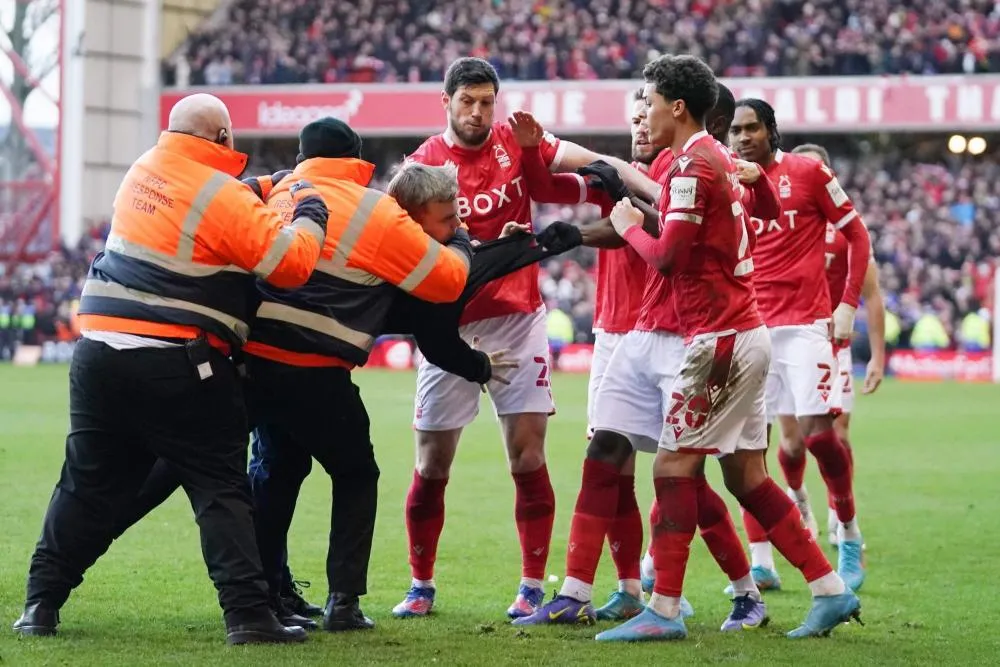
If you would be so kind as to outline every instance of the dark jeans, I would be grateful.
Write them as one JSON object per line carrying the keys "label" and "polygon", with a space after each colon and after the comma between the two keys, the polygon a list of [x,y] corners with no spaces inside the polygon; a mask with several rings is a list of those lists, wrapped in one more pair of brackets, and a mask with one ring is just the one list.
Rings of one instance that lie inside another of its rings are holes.
{"label": "dark jeans", "polygon": [[77,343],[70,371],[70,430],[66,443],[66,459],[43,522],[42,534],[31,561],[27,589],[27,603],[42,601],[61,608],[72,590],[82,582],[84,573],[108,548],[120,529],[119,510],[134,503],[158,458],[171,469],[189,497],[201,534],[203,556],[228,622],[255,617],[267,607],[267,591],[253,530],[252,507],[246,472],[247,415],[240,381],[230,360],[213,350],[209,353],[213,376],[201,381],[184,348],[118,350],[84,338]]}
{"label": "dark jeans", "polygon": [[327,560],[329,591],[363,596],[367,591],[367,574],[372,544],[377,506],[377,485],[379,474],[370,437],[370,421],[358,389],[351,381],[350,371],[340,368],[299,368],[250,357],[248,395],[261,451],[267,453],[260,462],[268,470],[265,476],[251,472],[255,501],[255,527],[266,578],[271,586],[280,586],[283,573],[287,535],[302,482],[309,473],[311,458],[315,458],[331,477],[333,484],[330,542]]}

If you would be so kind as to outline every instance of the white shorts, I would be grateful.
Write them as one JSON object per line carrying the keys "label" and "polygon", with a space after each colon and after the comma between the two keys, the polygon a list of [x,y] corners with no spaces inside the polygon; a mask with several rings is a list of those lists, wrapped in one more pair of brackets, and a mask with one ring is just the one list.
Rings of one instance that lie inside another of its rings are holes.
{"label": "white shorts", "polygon": [[807,325],[783,326],[769,329],[772,351],[770,368],[767,379],[766,396],[768,422],[772,423],[777,416],[792,416],[799,417],[829,414],[835,381],[836,363],[828,333],[826,319]]}
{"label": "white shorts", "polygon": [[592,356],[588,387],[588,402],[587,407],[588,429],[588,439],[593,435],[593,428],[594,412],[597,392],[606,371],[607,366],[615,349],[627,334],[623,333],[610,333],[599,331],[595,333],[595,339]]}
{"label": "white shorts", "polygon": [[769,367],[771,346],[767,329],[763,326],[749,331],[698,336],[688,345],[682,365],[671,393],[668,412],[659,442],[659,447],[675,452],[725,456],[740,450],[763,450],[767,447],[766,433],[765,386]]}
{"label": "white shorts", "polygon": [[627,436],[635,449],[655,453],[662,428],[669,392],[675,381],[685,350],[682,337],[661,332],[632,331],[618,344],[607,365],[595,399],[592,425],[595,430],[608,430]]}
{"label": "white shorts", "polygon": [[[507,358],[519,362],[519,367],[506,373],[509,385],[491,382],[486,385],[497,417],[511,414],[532,413],[554,414],[554,406],[550,383],[550,362],[546,322],[546,311],[543,307],[533,313],[511,315],[469,323],[459,329],[462,338],[470,343],[475,335],[480,339],[479,348],[485,351],[511,350]],[[442,431],[465,427],[478,416],[481,393],[480,386],[443,370],[423,359],[418,367],[415,405],[414,428],[425,431]]]}
{"label": "white shorts", "polygon": [[836,358],[838,370],[838,377],[834,385],[831,397],[831,407],[843,413],[852,413],[854,401],[853,378],[853,360],[850,346],[839,349]]}

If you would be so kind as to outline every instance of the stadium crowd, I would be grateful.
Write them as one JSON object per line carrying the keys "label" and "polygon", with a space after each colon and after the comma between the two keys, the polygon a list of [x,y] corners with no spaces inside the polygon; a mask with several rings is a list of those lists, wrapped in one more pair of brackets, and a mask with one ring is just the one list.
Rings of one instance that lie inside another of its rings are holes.
{"label": "stadium crowd", "polygon": [[561,0],[553,3],[530,0],[384,0],[283,0],[279,2],[236,0],[220,14],[194,31],[182,47],[162,64],[165,85],[205,85],[417,81],[440,81],[449,62],[461,54],[488,58],[503,79],[535,80],[637,78],[645,62],[661,53],[689,53],[705,59],[720,76],[788,76],[968,73],[1000,71],[1000,5],[982,0],[911,0],[902,4],[886,0],[805,2],[797,0],[752,0],[748,3],[711,0]]}
{"label": "stadium crowd", "polygon": [[[974,312],[991,313],[994,306],[993,274],[1000,251],[1000,159],[980,159],[948,167],[941,164],[915,163],[887,153],[880,159],[835,159],[834,166],[870,228],[888,309],[900,319],[899,346],[906,347],[915,322],[927,314],[939,319],[948,338],[939,347],[963,347],[958,333],[963,318]],[[67,339],[75,336],[72,312],[90,260],[101,247],[109,226],[106,221],[94,224],[77,249],[64,250],[34,264],[5,267],[0,263],[0,325],[9,321],[2,314],[32,313],[32,317],[0,331],[0,357],[9,358],[13,348],[2,341],[36,342]],[[540,288],[549,308],[561,310],[559,332],[571,326],[570,342],[590,342],[594,296],[594,252],[588,248],[580,248],[543,264],[539,272]],[[536,206],[535,223],[540,230],[556,219],[578,223],[598,213],[596,207]],[[286,157],[273,153],[257,157],[249,173],[266,173],[288,165]],[[384,188],[384,179],[375,184]]]}

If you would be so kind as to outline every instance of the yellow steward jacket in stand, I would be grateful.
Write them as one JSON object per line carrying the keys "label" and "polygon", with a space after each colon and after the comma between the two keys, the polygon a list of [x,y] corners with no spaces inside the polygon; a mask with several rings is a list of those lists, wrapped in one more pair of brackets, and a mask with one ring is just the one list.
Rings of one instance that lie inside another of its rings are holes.
{"label": "yellow steward jacket in stand", "polygon": [[[248,186],[235,179],[245,168],[247,155],[197,137],[164,131],[155,146],[140,157],[128,171],[115,197],[112,224],[105,250],[93,260],[80,300],[79,321],[82,330],[110,331],[165,338],[193,338],[204,333],[220,349],[246,342],[252,309],[256,303],[255,276],[281,287],[297,287],[307,280],[317,261],[325,234],[319,224],[303,216],[293,222],[265,205]],[[308,188],[296,193],[297,201],[316,192]]]}
{"label": "yellow steward jacket in stand", "polygon": [[302,162],[273,189],[268,205],[288,216],[293,207],[288,190],[290,183],[306,178],[321,193],[330,212],[325,243],[314,274],[303,287],[284,291],[258,282],[262,300],[253,323],[250,341],[244,349],[247,353],[295,366],[363,366],[381,329],[398,288],[428,302],[451,302],[461,295],[467,278],[472,249],[463,230],[453,248],[436,243],[389,195],[367,187],[375,166],[360,159],[313,158]]}

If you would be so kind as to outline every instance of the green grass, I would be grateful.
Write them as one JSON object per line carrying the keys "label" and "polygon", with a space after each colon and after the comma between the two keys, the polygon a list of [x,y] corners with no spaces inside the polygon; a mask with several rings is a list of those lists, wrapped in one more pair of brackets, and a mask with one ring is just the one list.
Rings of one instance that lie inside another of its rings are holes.
{"label": "green grass", "polygon": [[[664,662],[788,664],[996,664],[1000,646],[995,630],[1000,613],[997,510],[1000,505],[1000,434],[996,428],[1000,386],[887,383],[875,397],[860,397],[854,433],[859,511],[868,546],[870,576],[862,595],[866,627],[842,626],[831,639],[793,643],[781,636],[801,620],[809,603],[806,587],[787,563],[779,562],[787,590],[767,596],[773,625],[761,631],[723,636],[717,630],[729,607],[721,592],[725,581],[699,540],[694,544],[685,593],[697,609],[688,641],[667,645],[598,645],[588,628],[540,628],[519,632],[505,622],[504,612],[514,593],[519,573],[519,553],[512,515],[513,494],[496,425],[486,402],[479,420],[466,433],[447,495],[448,518],[437,563],[438,605],[434,618],[397,621],[388,612],[408,587],[403,506],[413,462],[410,425],[413,377],[367,370],[356,375],[373,418],[373,437],[382,471],[381,501],[368,594],[362,606],[379,624],[375,632],[338,637],[317,632],[302,646],[227,648],[214,591],[201,560],[197,533],[187,501],[179,494],[128,533],[92,569],[63,610],[58,638],[19,640],[5,626],[0,632],[0,660],[5,664],[109,665],[114,664],[236,665],[257,664],[591,664]],[[7,625],[20,614],[27,565],[61,461],[66,423],[66,367],[23,369],[0,367],[0,618]],[[562,574],[568,523],[578,487],[584,444],[586,378],[558,374],[554,380],[559,413],[550,423],[548,452],[557,498],[557,520],[549,572]],[[329,520],[329,482],[318,467],[305,487],[290,539],[291,560],[296,576],[314,582],[307,596],[320,604],[326,596],[324,566]],[[595,588],[601,598],[614,586],[614,570],[605,554]],[[649,457],[640,464],[640,506],[650,506]],[[808,486],[821,489],[814,463],[809,465]]]}

